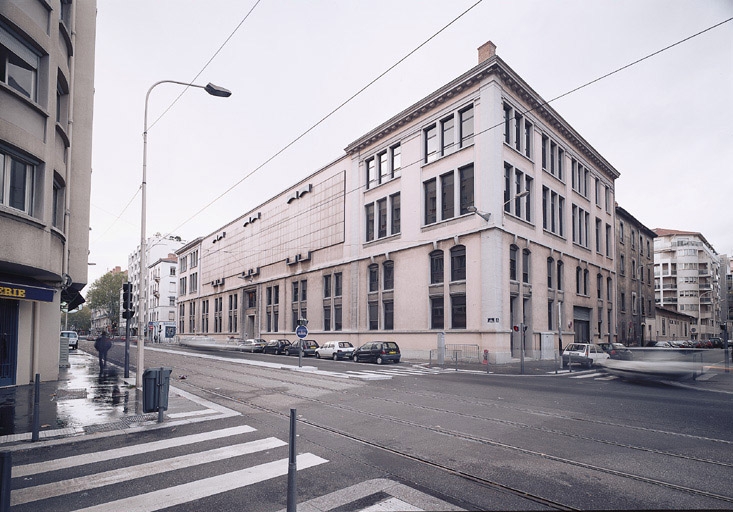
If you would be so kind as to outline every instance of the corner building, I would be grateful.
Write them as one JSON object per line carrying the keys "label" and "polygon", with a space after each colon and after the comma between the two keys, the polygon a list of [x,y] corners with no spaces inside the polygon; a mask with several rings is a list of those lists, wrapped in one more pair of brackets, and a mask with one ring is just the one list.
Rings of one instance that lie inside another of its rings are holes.
{"label": "corner building", "polygon": [[488,351],[491,363],[520,357],[523,342],[526,357],[551,358],[562,343],[614,339],[614,181],[620,174],[498,57],[490,41],[480,48],[478,65],[345,147],[345,155],[225,226],[176,252],[180,258],[197,262],[180,273],[177,320],[179,336],[203,334],[222,339],[230,337],[292,338],[299,318],[308,319],[309,336],[321,342],[343,338],[357,345],[376,339],[396,340],[406,356],[427,358],[443,332],[446,344]]}
{"label": "corner building", "polygon": [[1,0],[0,5],[0,231],[3,241],[0,247],[0,386],[29,384],[38,373],[44,381],[57,379],[62,349],[59,338],[61,307],[75,308],[85,300],[79,293],[86,284],[89,242],[89,224],[96,5],[95,0]]}

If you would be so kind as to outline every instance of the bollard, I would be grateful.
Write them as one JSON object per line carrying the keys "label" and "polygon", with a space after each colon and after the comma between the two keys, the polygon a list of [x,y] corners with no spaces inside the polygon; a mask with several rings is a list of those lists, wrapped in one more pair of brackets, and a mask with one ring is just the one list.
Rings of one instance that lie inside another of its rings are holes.
{"label": "bollard", "polygon": [[34,442],[39,440],[40,421],[40,374],[35,374],[34,395],[34,409],[33,414],[32,437],[32,441]]}
{"label": "bollard", "polygon": [[12,456],[11,452],[2,452],[0,455],[0,512],[10,512],[11,481]]}
{"label": "bollard", "polygon": [[290,409],[290,423],[289,446],[288,482],[287,499],[287,512],[296,512],[297,502],[297,482],[296,478],[297,472],[296,447],[296,409]]}

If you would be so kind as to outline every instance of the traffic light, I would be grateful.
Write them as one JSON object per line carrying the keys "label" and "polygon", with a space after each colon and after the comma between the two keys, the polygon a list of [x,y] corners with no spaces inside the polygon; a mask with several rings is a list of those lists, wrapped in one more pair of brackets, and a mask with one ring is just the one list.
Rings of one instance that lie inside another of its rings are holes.
{"label": "traffic light", "polygon": [[122,317],[125,319],[132,319],[134,312],[132,305],[132,296],[131,298],[132,287],[131,283],[127,282],[123,284],[123,310]]}

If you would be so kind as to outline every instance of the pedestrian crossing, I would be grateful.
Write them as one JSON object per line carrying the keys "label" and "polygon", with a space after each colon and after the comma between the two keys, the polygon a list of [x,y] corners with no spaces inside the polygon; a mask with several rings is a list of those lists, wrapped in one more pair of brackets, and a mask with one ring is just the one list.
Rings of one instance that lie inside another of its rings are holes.
{"label": "pedestrian crossing", "polygon": [[[171,438],[14,466],[12,470],[11,506],[14,510],[66,510],[101,511],[120,510],[146,512],[183,504],[288,475],[289,464],[287,442],[274,437],[262,437],[253,427],[243,425],[223,429]],[[314,453],[302,453],[296,457],[296,467],[299,472],[330,462]],[[137,489],[136,481],[162,478],[162,482],[177,482],[173,485],[161,485],[130,496],[125,496],[125,490]],[[198,479],[194,475],[209,475],[207,468],[214,464],[238,469]],[[221,446],[198,450],[197,446],[217,440]],[[183,447],[193,448],[194,452],[178,455],[171,455],[175,450]],[[175,473],[175,479],[165,479],[165,474]]]}

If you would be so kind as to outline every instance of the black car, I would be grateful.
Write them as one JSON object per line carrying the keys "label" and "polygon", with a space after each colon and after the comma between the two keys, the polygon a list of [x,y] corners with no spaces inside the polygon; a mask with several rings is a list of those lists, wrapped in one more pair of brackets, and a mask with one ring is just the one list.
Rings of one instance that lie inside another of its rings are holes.
{"label": "black car", "polygon": [[387,341],[373,341],[366,343],[354,351],[352,359],[356,362],[363,362],[370,361],[379,364],[391,361],[399,363],[401,355],[399,347],[395,342]]}
{"label": "black car", "polygon": [[298,339],[286,348],[286,355],[298,355],[302,345],[303,356],[316,356],[316,350],[319,346],[315,340],[302,340]]}
{"label": "black car", "polygon": [[263,349],[263,353],[268,354],[286,354],[288,348],[292,343],[286,339],[275,339],[268,342]]}

